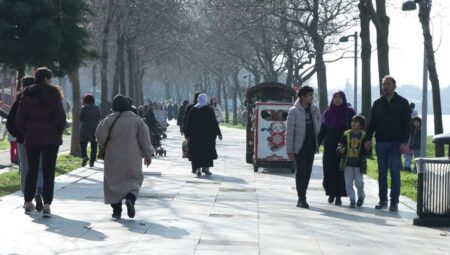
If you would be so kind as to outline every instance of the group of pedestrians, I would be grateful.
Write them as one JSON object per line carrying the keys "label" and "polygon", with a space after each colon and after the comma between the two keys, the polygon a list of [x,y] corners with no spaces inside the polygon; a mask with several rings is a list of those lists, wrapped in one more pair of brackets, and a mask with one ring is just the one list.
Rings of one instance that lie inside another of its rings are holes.
{"label": "group of pedestrians", "polygon": [[[289,158],[296,162],[296,184],[298,199],[297,207],[309,208],[306,196],[314,159],[314,154],[318,152],[320,144],[324,144],[323,163],[323,169],[324,173],[323,186],[328,197],[328,203],[342,204],[342,197],[349,197],[349,207],[353,208],[363,206],[365,197],[363,175],[367,169],[366,157],[372,151],[372,138],[375,133],[375,149],[378,163],[379,201],[375,209],[386,209],[388,205],[388,195],[387,174],[390,169],[391,187],[389,211],[398,211],[400,188],[401,155],[407,152],[408,144],[414,143],[420,130],[420,124],[417,118],[413,123],[417,128],[411,133],[411,111],[407,100],[396,93],[396,80],[391,76],[385,76],[382,85],[383,95],[374,102],[371,112],[371,118],[367,126],[364,117],[356,114],[354,110],[348,107],[344,92],[338,92],[334,94],[329,107],[322,116],[316,106],[312,104],[314,89],[308,86],[301,87],[298,93],[298,98],[294,105],[289,111],[287,122],[286,144]],[[355,185],[358,192],[353,191]]]}

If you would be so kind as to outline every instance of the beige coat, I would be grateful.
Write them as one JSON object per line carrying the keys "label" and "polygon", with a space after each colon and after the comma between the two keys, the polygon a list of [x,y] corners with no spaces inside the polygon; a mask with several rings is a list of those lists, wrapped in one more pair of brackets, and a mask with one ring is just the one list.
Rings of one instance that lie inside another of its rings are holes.
{"label": "beige coat", "polygon": [[[150,138],[148,128],[142,119],[130,111],[123,113],[117,121],[111,132],[110,139],[105,149],[104,172],[104,200],[105,204],[112,204],[121,202],[128,193],[132,193],[137,197],[138,193],[143,181],[142,162],[142,157],[150,159],[154,151]],[[96,131],[96,135],[99,145],[104,144],[107,138],[110,126],[119,113],[116,112],[109,115],[99,123]]]}

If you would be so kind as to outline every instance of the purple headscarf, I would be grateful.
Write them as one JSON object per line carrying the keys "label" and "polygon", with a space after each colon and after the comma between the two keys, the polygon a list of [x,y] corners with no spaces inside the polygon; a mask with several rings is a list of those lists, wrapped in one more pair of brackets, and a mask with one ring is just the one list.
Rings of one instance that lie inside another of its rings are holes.
{"label": "purple headscarf", "polygon": [[325,111],[324,116],[324,123],[327,128],[348,128],[350,123],[351,119],[355,114],[354,110],[348,107],[347,101],[344,92],[340,91],[333,94],[333,98],[339,94],[342,99],[342,103],[340,106],[336,106],[333,102],[333,99],[332,100],[329,108]]}

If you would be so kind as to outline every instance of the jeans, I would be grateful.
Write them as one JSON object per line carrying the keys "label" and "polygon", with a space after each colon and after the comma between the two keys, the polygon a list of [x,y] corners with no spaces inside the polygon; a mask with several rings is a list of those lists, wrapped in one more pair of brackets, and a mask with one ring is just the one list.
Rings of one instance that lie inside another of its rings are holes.
{"label": "jeans", "polygon": [[303,147],[296,156],[296,186],[298,198],[303,200],[306,199],[306,193],[309,183],[311,175],[314,160],[315,148],[310,149]]}
{"label": "jeans", "polygon": [[51,204],[53,199],[54,185],[55,172],[57,155],[58,153],[59,145],[45,145],[41,146],[26,146],[29,166],[29,170],[26,178],[25,195],[25,202],[31,202],[35,195],[36,189],[37,175],[39,167],[39,163],[42,161],[43,185],[43,199],[45,204]]}
{"label": "jeans", "polygon": [[358,199],[364,199],[365,195],[364,190],[364,185],[363,174],[361,173],[361,169],[358,167],[354,167],[346,166],[344,171],[346,188],[347,195],[349,196],[351,202],[356,200],[355,196],[355,192],[353,186],[354,183],[356,187],[358,194]]}
{"label": "jeans", "polygon": [[[23,194],[25,194],[26,177],[28,172],[29,167],[28,166],[28,161],[27,157],[26,148],[24,144],[22,143],[18,143],[19,164],[20,175],[21,179],[21,189]],[[38,174],[37,179],[37,193],[42,194],[43,183],[42,168],[42,156],[40,159]]]}
{"label": "jeans", "polygon": [[[96,159],[97,153],[97,143],[94,139],[94,141],[90,141],[91,150],[90,153],[90,165],[93,165]],[[82,158],[87,158],[87,146],[89,142],[85,141],[87,142],[80,142],[80,146],[81,154]]]}
{"label": "jeans", "polygon": [[[419,157],[420,157],[420,149],[414,149],[416,150],[411,150],[411,152],[404,155],[405,162],[404,163],[404,168],[411,168],[411,166],[413,155],[415,159]],[[416,167],[415,165],[414,170],[416,173]]]}
{"label": "jeans", "polygon": [[388,169],[390,169],[391,181],[391,189],[390,194],[391,204],[396,204],[399,202],[400,188],[401,185],[400,180],[401,159],[400,148],[400,143],[396,142],[393,143],[381,142],[375,144],[376,151],[378,167],[378,172],[379,196],[380,202],[387,202],[387,192],[388,188],[387,179]]}

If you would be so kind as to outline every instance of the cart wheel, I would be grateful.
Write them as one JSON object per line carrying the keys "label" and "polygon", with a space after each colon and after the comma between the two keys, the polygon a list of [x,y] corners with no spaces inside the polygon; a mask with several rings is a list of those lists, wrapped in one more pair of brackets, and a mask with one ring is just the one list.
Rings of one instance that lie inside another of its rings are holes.
{"label": "cart wheel", "polygon": [[258,166],[256,162],[254,162],[253,165],[254,172],[258,172]]}

